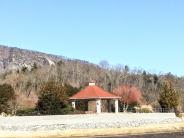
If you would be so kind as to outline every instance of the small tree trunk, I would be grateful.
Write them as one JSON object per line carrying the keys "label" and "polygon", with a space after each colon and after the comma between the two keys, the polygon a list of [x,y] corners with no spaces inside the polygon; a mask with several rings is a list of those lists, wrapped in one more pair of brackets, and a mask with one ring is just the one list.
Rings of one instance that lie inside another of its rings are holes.
{"label": "small tree trunk", "polygon": [[178,117],[181,117],[181,111],[179,106],[178,106],[174,108],[175,115]]}
{"label": "small tree trunk", "polygon": [[127,112],[128,106],[128,104],[126,103],[122,104],[124,105],[123,108],[123,112]]}
{"label": "small tree trunk", "polygon": [[126,104],[126,113],[127,111],[129,106],[130,105]]}

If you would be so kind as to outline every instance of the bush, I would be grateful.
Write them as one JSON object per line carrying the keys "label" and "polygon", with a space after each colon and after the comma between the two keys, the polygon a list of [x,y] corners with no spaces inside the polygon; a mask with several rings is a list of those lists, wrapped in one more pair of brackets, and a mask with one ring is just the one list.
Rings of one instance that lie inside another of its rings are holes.
{"label": "bush", "polygon": [[152,113],[152,111],[148,108],[140,108],[139,112],[142,113]]}
{"label": "bush", "polygon": [[74,110],[74,111],[69,114],[85,114],[85,111],[78,110]]}
{"label": "bush", "polygon": [[135,111],[139,113],[153,113],[153,109],[151,105],[143,105],[140,107],[134,107]]}
{"label": "bush", "polygon": [[43,85],[41,89],[39,99],[38,97],[38,102],[36,107],[37,111],[41,114],[50,114],[54,115],[59,114],[65,114],[70,111],[70,107],[68,105],[68,99],[66,91],[67,91],[66,87],[63,86],[63,85],[56,82],[47,82],[47,83]]}
{"label": "bush", "polygon": [[28,108],[24,109],[19,109],[16,111],[16,115],[19,116],[29,116],[38,115],[38,112],[34,109],[36,108]]}
{"label": "bush", "polygon": [[65,108],[60,109],[60,114],[72,114],[74,111],[72,107],[72,106],[67,105]]}
{"label": "bush", "polygon": [[14,90],[11,85],[7,84],[2,84],[4,85],[0,85],[0,113],[3,112],[10,114],[12,114],[13,110],[14,112],[15,104],[15,94]]}
{"label": "bush", "polygon": [[65,84],[65,86],[67,90],[67,95],[70,97],[77,93],[78,92],[82,89],[81,87],[77,88],[78,87],[74,87],[68,84]]}

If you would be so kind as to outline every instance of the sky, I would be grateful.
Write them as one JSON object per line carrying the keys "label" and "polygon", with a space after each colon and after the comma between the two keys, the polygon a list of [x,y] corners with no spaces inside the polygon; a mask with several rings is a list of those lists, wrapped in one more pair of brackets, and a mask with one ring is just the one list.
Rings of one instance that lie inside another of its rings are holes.
{"label": "sky", "polygon": [[28,0],[0,0],[0,44],[15,47],[33,50],[53,54],[84,60],[94,63],[98,63],[104,59],[113,65],[120,64],[127,65],[132,69],[143,69],[150,72],[161,73],[165,73],[170,72],[179,76],[184,76],[184,66],[183,62],[184,58],[184,0]]}

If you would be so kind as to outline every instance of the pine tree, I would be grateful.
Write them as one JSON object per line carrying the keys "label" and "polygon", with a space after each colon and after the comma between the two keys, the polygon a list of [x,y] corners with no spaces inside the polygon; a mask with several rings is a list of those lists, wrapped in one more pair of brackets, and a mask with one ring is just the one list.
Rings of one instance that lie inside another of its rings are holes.
{"label": "pine tree", "polygon": [[166,82],[165,80],[162,84],[161,82],[160,88],[160,92],[159,103],[161,107],[162,108],[166,111],[168,111],[172,109],[177,109],[179,105],[179,95],[178,93],[173,86],[171,81],[166,80]]}

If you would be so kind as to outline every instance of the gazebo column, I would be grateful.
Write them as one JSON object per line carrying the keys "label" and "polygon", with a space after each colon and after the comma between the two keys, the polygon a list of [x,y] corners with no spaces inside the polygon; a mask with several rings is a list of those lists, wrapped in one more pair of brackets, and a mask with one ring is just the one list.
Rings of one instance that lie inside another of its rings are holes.
{"label": "gazebo column", "polygon": [[112,101],[108,100],[108,112],[111,112],[111,102]]}
{"label": "gazebo column", "polygon": [[115,99],[115,113],[118,113],[119,112],[118,103],[118,99]]}
{"label": "gazebo column", "polygon": [[72,105],[73,109],[76,109],[75,102],[76,101],[72,101]]}
{"label": "gazebo column", "polygon": [[97,113],[101,113],[101,99],[97,99],[96,102],[96,109]]}

